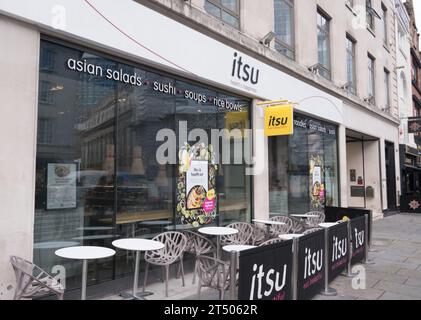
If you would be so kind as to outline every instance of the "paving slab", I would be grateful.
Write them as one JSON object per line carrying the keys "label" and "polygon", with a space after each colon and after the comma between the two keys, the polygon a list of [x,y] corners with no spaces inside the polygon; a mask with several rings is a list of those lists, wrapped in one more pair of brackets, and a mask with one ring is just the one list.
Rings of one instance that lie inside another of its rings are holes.
{"label": "paving slab", "polygon": [[421,299],[421,287],[416,287],[405,285],[403,285],[391,282],[384,280],[382,280],[374,286],[376,289],[383,290],[387,292],[391,292],[397,294],[410,296],[416,299]]}
{"label": "paving slab", "polygon": [[398,294],[390,292],[385,292],[384,295],[379,298],[379,300],[414,300],[414,297],[409,296],[400,294]]}

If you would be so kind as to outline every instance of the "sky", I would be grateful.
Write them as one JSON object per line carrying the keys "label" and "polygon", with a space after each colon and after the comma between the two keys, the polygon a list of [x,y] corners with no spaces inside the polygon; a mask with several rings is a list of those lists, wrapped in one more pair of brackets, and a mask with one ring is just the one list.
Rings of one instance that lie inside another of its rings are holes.
{"label": "sky", "polygon": [[413,0],[415,12],[416,14],[416,21],[418,30],[420,33],[421,27],[421,0]]}

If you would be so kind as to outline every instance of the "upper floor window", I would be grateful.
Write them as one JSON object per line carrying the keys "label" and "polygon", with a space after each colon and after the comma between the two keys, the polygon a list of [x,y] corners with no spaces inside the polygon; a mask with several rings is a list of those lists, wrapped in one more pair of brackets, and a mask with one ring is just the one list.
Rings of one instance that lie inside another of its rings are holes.
{"label": "upper floor window", "polygon": [[415,85],[418,81],[418,68],[414,62],[413,60],[412,65],[411,71],[412,77],[412,81]]}
{"label": "upper floor window", "polygon": [[384,72],[384,96],[385,106],[385,110],[390,110],[390,73],[385,67]]}
{"label": "upper floor window", "polygon": [[347,66],[347,88],[348,92],[355,94],[356,92],[356,68],[355,49],[356,43],[355,41],[351,36],[347,35],[346,40]]}
{"label": "upper floor window", "polygon": [[388,47],[388,11],[385,5],[382,2],[382,16],[383,32],[383,42],[386,47]]}
{"label": "upper floor window", "polygon": [[369,54],[368,55],[368,94],[367,101],[372,104],[375,104],[375,58]]}
{"label": "upper floor window", "polygon": [[206,0],[205,5],[205,10],[209,13],[218,18],[224,22],[238,29],[240,28],[240,0]]}
{"label": "upper floor window", "polygon": [[317,36],[318,52],[319,74],[327,79],[331,80],[331,74],[330,69],[331,71],[330,50],[330,18],[318,9],[317,16]]}
{"label": "upper floor window", "polygon": [[295,57],[295,50],[294,17],[294,4],[293,0],[274,0],[275,31],[276,35],[275,42],[275,48],[280,52],[289,58],[294,59]]}
{"label": "upper floor window", "polygon": [[373,8],[372,7],[372,1],[370,0],[366,0],[366,15],[367,13],[366,19],[367,23],[367,27],[373,31],[375,30],[375,13]]}

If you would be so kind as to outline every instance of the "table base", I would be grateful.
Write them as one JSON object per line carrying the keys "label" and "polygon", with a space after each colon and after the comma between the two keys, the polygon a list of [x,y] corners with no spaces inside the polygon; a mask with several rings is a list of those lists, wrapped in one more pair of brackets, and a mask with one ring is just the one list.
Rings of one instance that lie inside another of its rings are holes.
{"label": "table base", "polygon": [[139,292],[134,295],[132,293],[128,293],[124,292],[125,293],[120,293],[120,296],[125,299],[136,300],[148,300],[144,298],[152,295],[155,293],[149,292]]}
{"label": "table base", "polygon": [[336,296],[338,294],[336,289],[329,287],[325,289],[323,289],[320,293],[321,295],[326,296]]}

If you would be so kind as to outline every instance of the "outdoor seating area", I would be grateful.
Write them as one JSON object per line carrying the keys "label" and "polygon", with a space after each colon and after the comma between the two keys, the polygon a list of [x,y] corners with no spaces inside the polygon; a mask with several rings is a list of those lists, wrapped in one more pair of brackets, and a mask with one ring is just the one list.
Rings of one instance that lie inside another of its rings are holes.
{"label": "outdoor seating area", "polygon": [[[231,252],[240,252],[259,247],[266,246],[298,237],[320,229],[317,222],[324,223],[324,214],[311,212],[307,215],[301,215],[298,220],[292,217],[284,216],[275,216],[268,220],[255,220],[251,223],[239,222],[230,224],[224,227],[209,226],[196,229],[188,229],[180,231],[167,231],[159,234],[150,240],[135,238],[118,239],[112,242],[113,248],[86,246],[72,246],[64,248],[57,248],[54,255],[67,259],[82,261],[82,270],[81,299],[85,300],[87,296],[87,273],[89,261],[113,257],[118,250],[135,253],[133,289],[131,294],[121,293],[122,298],[137,299],[141,300],[155,293],[146,291],[148,285],[150,268],[154,266],[162,269],[163,290],[168,298],[170,272],[170,268],[176,268],[176,278],[181,277],[180,286],[185,287],[184,261],[187,257],[192,258],[194,263],[192,285],[197,283],[198,297],[202,288],[210,288],[218,291],[220,300],[224,300],[231,283],[230,278],[232,274],[238,275],[238,269],[232,273],[229,256]],[[17,284],[15,299],[34,299],[54,294],[60,299],[64,298],[64,287],[54,278],[33,264],[13,256],[11,262],[15,271]],[[144,269],[143,290],[139,290],[140,265],[144,263]],[[141,262],[141,252],[145,253],[144,258]]]}

